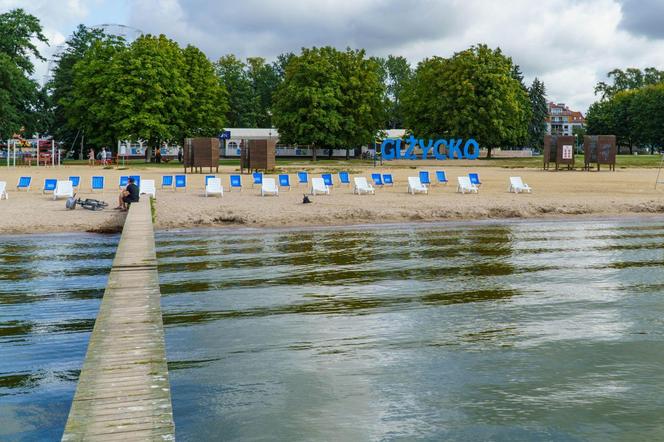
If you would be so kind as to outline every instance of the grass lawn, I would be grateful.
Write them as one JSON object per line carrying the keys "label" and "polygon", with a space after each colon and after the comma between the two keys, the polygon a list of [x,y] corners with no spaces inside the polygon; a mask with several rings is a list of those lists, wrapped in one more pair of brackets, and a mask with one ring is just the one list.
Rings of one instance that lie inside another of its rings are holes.
{"label": "grass lawn", "polygon": [[[291,168],[299,166],[303,168],[309,168],[313,167],[334,170],[363,166],[373,166],[373,160],[355,159],[348,160],[336,159],[319,159],[315,162],[302,158],[277,158],[277,168],[286,167]],[[471,162],[473,167],[531,168],[542,168],[542,156],[537,156],[530,158],[505,158],[479,159]],[[659,167],[663,155],[617,155],[617,168],[654,168]],[[178,162],[174,161],[159,164],[153,163],[146,163],[142,160],[128,160],[124,167],[129,169],[140,168],[175,168],[182,167]],[[422,167],[423,163],[415,161],[412,166],[407,163],[392,164],[388,161],[384,161],[383,167],[409,168]],[[235,166],[239,168],[239,159],[220,159],[219,164],[225,166]],[[66,165],[87,165],[87,160],[67,160]],[[576,168],[583,167],[583,155],[576,155]],[[449,160],[441,163],[441,167],[448,165],[455,165],[455,161]],[[428,162],[425,166],[431,166],[438,163]],[[469,161],[460,164],[468,165]]]}

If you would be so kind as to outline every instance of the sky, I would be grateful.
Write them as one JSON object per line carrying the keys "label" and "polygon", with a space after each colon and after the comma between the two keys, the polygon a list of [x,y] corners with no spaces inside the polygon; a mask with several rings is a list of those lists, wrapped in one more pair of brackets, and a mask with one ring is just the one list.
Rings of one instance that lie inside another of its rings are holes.
{"label": "sky", "polygon": [[[49,59],[78,25],[123,24],[154,35],[162,33],[184,45],[192,44],[203,50],[212,61],[230,52],[240,57],[261,56],[271,62],[278,54],[289,51],[298,52],[301,47],[329,45],[340,47],[365,48],[370,55],[384,56],[391,54],[404,56],[415,66],[420,60],[433,55],[447,57],[474,44],[485,43],[492,47],[499,47],[521,67],[528,84],[536,77],[544,81],[549,100],[568,104],[572,109],[584,112],[597,97],[593,94],[595,83],[606,79],[606,73],[615,68],[650,67],[664,68],[664,27],[659,23],[664,14],[664,0],[422,0],[69,0],[0,0],[0,13],[19,7],[40,18],[51,46],[40,45],[41,53]],[[48,70],[48,63],[39,63],[35,77],[41,82]]]}

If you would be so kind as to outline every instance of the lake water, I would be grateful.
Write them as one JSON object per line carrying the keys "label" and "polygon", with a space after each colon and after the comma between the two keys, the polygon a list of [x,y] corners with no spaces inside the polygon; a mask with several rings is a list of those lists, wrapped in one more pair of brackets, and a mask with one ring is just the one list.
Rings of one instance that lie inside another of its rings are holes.
{"label": "lake water", "polygon": [[560,221],[435,226],[269,231],[234,230],[171,232],[157,234],[166,336],[177,436],[181,440],[455,440],[664,440],[664,222]]}
{"label": "lake water", "polygon": [[36,441],[59,440],[62,435],[89,339],[105,286],[119,236],[81,234],[77,235],[38,235],[0,236],[0,440],[32,440]]}
{"label": "lake water", "polygon": [[[664,440],[664,221],[539,221],[535,222],[454,224],[264,231],[223,229],[157,233],[157,241],[172,395],[178,440],[529,440]],[[56,440],[61,437],[118,236],[81,235],[0,237],[0,440]]]}

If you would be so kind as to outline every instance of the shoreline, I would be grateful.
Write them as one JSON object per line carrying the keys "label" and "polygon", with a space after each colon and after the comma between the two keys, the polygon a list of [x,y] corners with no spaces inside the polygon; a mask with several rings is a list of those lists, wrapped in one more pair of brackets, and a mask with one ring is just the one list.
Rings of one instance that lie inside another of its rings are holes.
{"label": "shoreline", "polygon": [[[530,169],[515,170],[498,167],[484,167],[479,171],[482,184],[478,194],[460,194],[456,192],[456,178],[474,170],[469,167],[445,165],[450,184],[430,186],[429,195],[411,195],[407,193],[407,178],[429,168],[356,168],[350,175],[367,177],[376,172],[393,173],[395,186],[376,189],[376,195],[354,195],[350,186],[340,186],[336,179],[331,194],[311,197],[313,204],[302,204],[302,194],[309,190],[294,184],[290,190],[282,189],[277,197],[261,197],[259,187],[252,186],[250,175],[242,175],[243,190],[225,191],[223,197],[204,197],[204,175],[188,175],[187,191],[160,188],[161,175],[176,173],[176,170],[140,171],[142,178],[155,180],[157,189],[155,230],[164,231],[198,228],[263,229],[296,229],[399,224],[490,221],[502,222],[528,220],[553,221],[567,219],[603,219],[650,218],[664,214],[664,186],[656,190],[653,185],[658,170],[631,169],[599,173],[593,172],[559,173]],[[93,212],[80,208],[72,211],[65,209],[65,199],[54,201],[52,196],[41,192],[41,186],[45,178],[63,179],[70,175],[80,175],[82,187],[76,196],[104,200],[113,208],[117,203],[118,179],[124,170],[101,171],[85,167],[65,167],[61,169],[48,168],[0,170],[0,181],[8,182],[9,200],[0,200],[0,234],[89,233],[119,233],[122,228],[126,214],[109,209]],[[534,189],[532,194],[507,193],[509,176],[519,176]],[[18,192],[12,187],[20,175],[32,175],[34,184],[29,192]],[[104,192],[94,193],[87,187],[93,173],[107,177]],[[235,171],[222,169],[218,175],[227,190],[229,175]]]}

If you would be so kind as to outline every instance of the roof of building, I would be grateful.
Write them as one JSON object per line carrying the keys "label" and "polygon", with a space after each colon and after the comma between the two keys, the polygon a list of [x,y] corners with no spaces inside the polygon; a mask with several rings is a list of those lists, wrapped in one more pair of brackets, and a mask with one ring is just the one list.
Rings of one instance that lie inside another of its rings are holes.
{"label": "roof of building", "polygon": [[[271,138],[278,139],[279,135],[277,128],[226,128],[225,130],[230,132],[230,138],[235,140],[240,139],[269,139]],[[404,138],[406,131],[405,129],[386,129],[382,131],[386,132],[386,138]]]}

